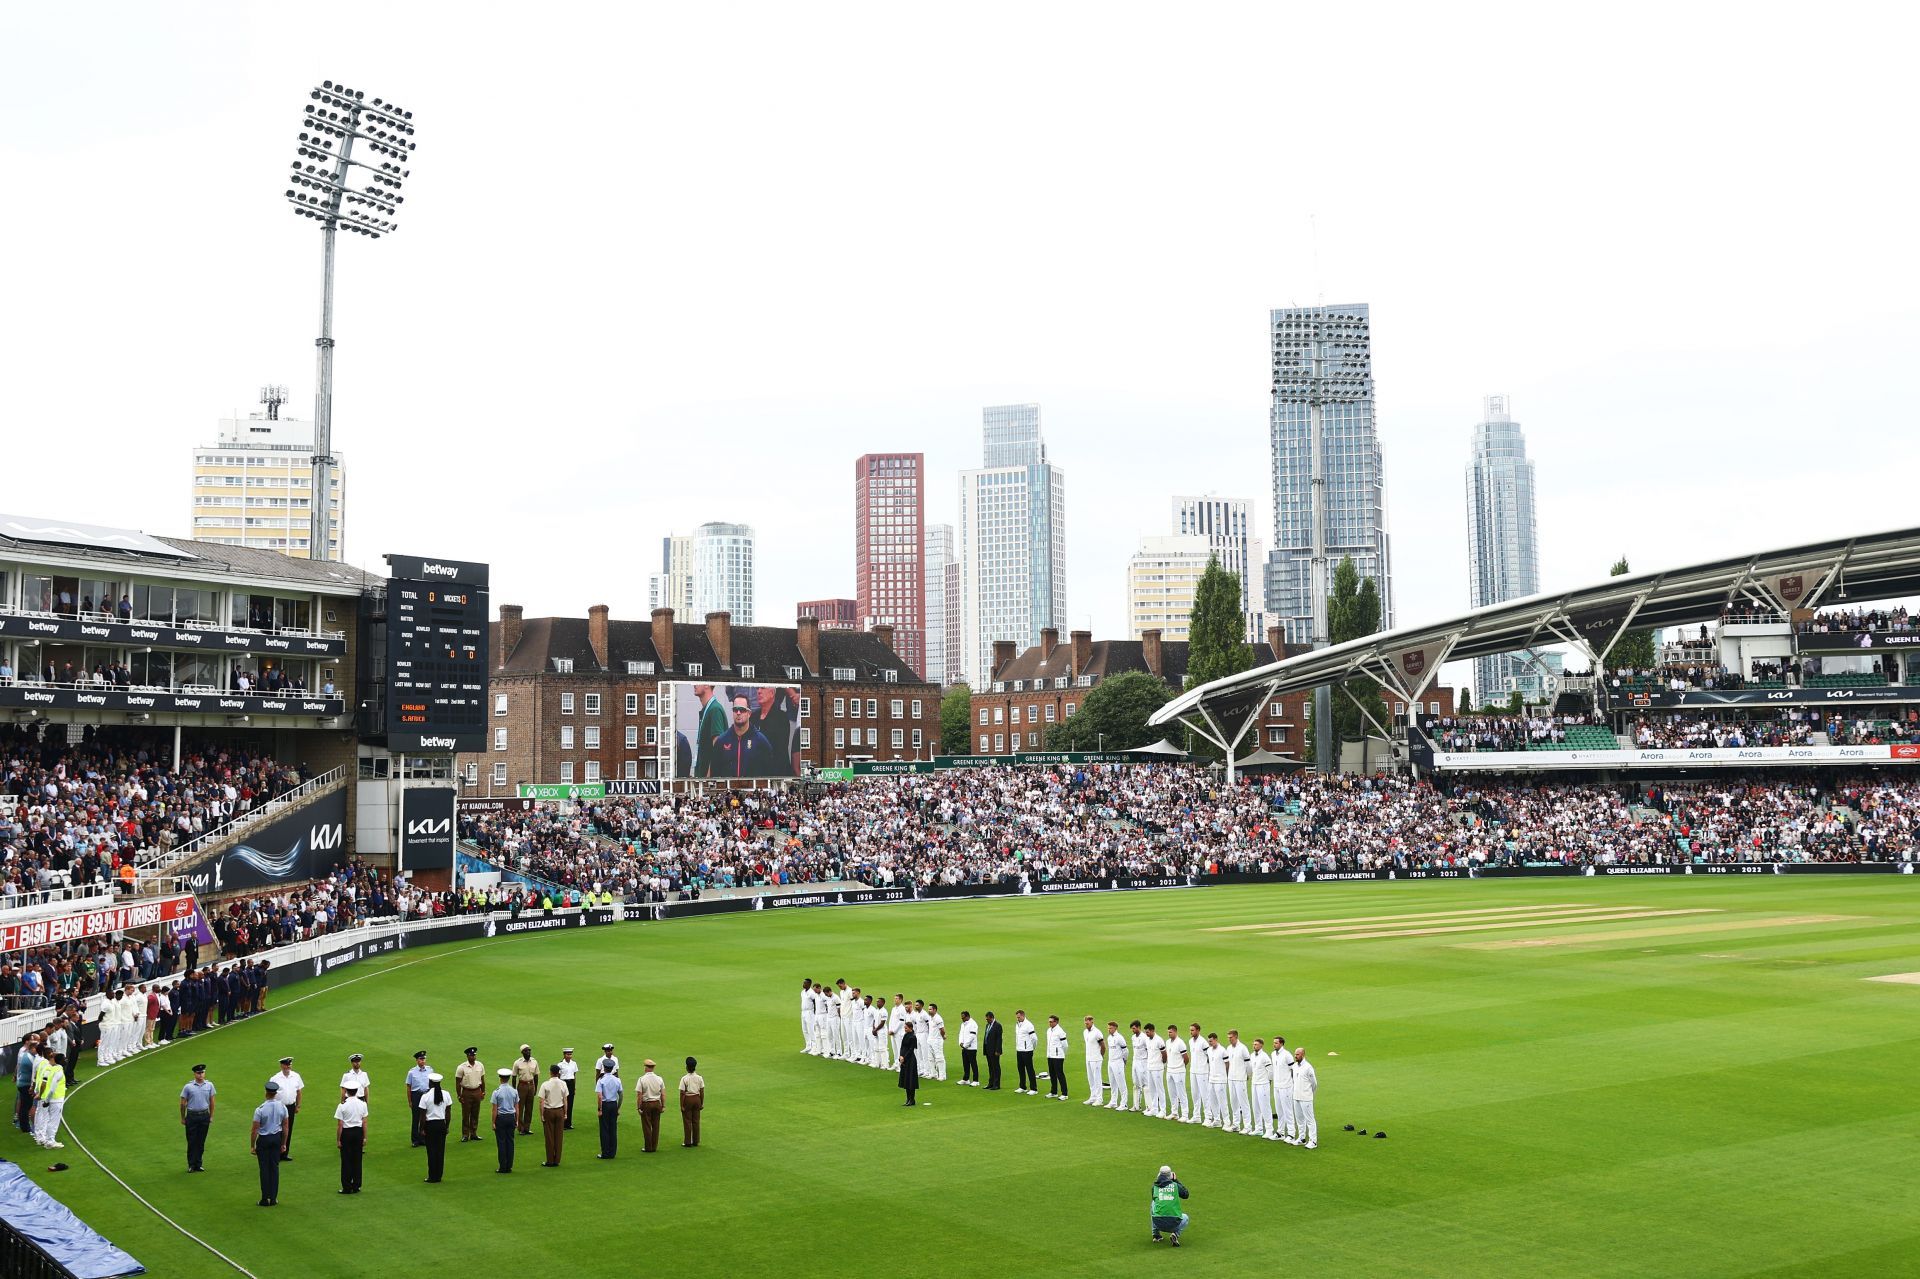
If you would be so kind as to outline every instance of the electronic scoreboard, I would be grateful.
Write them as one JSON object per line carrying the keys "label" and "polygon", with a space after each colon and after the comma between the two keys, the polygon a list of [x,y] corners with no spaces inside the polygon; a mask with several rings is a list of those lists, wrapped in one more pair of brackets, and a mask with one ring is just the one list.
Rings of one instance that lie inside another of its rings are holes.
{"label": "electronic scoreboard", "polygon": [[485,747],[490,612],[487,564],[388,554],[391,575],[387,584],[386,732],[389,750],[434,752],[475,751]]}

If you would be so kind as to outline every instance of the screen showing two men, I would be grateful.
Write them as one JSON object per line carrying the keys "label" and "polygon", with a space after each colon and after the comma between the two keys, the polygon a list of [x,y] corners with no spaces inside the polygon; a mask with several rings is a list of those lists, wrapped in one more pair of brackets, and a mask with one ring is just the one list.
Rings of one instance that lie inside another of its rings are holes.
{"label": "screen showing two men", "polygon": [[674,743],[673,777],[683,779],[785,778],[800,775],[800,688],[796,685],[699,683],[671,683]]}

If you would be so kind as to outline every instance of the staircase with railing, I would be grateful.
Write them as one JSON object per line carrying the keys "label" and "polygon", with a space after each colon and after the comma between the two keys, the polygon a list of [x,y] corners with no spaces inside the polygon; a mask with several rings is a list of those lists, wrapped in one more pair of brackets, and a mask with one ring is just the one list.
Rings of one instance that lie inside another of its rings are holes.
{"label": "staircase with railing", "polygon": [[345,788],[349,780],[349,767],[341,766],[318,775],[227,823],[186,842],[168,847],[142,850],[135,862],[137,892],[150,895],[161,892],[178,870],[224,850],[268,823],[323,796]]}

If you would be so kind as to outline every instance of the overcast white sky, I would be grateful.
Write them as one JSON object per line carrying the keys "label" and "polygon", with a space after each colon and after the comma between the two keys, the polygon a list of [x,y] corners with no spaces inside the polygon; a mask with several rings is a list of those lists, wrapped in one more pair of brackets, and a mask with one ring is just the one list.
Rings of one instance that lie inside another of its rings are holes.
{"label": "overcast white sky", "polygon": [[852,593],[852,458],[875,448],[926,451],[934,522],[955,518],[958,468],[978,463],[981,405],[1038,400],[1052,456],[1067,469],[1069,609],[1104,637],[1122,633],[1124,565],[1140,535],[1164,533],[1174,492],[1248,496],[1268,528],[1266,308],[1319,300],[1370,302],[1401,623],[1466,606],[1463,465],[1483,394],[1508,393],[1539,469],[1543,585],[1585,583],[1625,552],[1638,568],[1912,521],[1919,475],[1912,6],[1154,6],[1067,4],[162,6],[104,3],[0,9],[1,206],[0,510],[187,533],[189,452],[268,381],[290,383],[298,416],[311,417],[320,235],[280,198],[308,88],[331,77],[413,109],[420,143],[398,235],[342,239],[335,443],[350,465],[349,558],[375,568],[386,550],[492,561],[495,598],[543,612],[642,614],[660,536],[712,518],[752,523],[760,534],[760,621],[783,622],[797,599]]}

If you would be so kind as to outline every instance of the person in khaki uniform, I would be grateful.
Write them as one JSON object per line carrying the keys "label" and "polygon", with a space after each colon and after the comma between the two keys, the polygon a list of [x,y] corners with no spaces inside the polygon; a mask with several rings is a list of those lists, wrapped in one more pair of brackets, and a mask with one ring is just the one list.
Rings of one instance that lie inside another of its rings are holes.
{"label": "person in khaki uniform", "polygon": [[478,1140],[478,1124],[481,1108],[487,1094],[486,1083],[487,1077],[485,1067],[477,1058],[477,1047],[465,1048],[466,1060],[455,1069],[456,1092],[462,1106],[462,1142]]}
{"label": "person in khaki uniform", "polygon": [[520,1057],[515,1059],[512,1065],[513,1079],[519,1098],[519,1106],[517,1115],[518,1131],[521,1135],[530,1135],[535,1109],[535,1095],[542,1078],[538,1062],[532,1057],[530,1045],[522,1044]]}
{"label": "person in khaki uniform", "polygon": [[646,1153],[654,1153],[657,1149],[661,1117],[664,1106],[664,1079],[655,1072],[655,1061],[646,1058],[644,1072],[637,1082],[635,1092],[643,1129],[643,1148]]}
{"label": "person in khaki uniform", "polygon": [[679,1082],[678,1088],[683,1125],[683,1146],[691,1148],[699,1146],[701,1113],[704,1106],[705,1080],[696,1070],[697,1060],[690,1056],[685,1059],[687,1072]]}
{"label": "person in khaki uniform", "polygon": [[549,1078],[539,1086],[537,1097],[546,1151],[545,1167],[556,1167],[560,1166],[565,1121],[569,1096],[559,1063],[549,1066]]}

